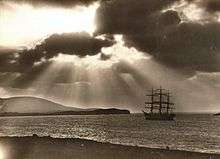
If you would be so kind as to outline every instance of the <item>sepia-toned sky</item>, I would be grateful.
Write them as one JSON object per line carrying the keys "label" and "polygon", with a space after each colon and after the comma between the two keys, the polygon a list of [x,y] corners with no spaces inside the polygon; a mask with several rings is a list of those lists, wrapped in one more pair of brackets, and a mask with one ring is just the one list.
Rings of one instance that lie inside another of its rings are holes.
{"label": "sepia-toned sky", "polygon": [[176,112],[213,112],[220,111],[220,1],[216,0],[0,0],[0,97],[25,96],[31,96],[40,97],[66,105],[86,108],[99,107],[115,107],[129,109],[134,112],[139,112],[144,108],[143,104],[147,90],[161,86],[171,90],[173,99],[176,104]]}

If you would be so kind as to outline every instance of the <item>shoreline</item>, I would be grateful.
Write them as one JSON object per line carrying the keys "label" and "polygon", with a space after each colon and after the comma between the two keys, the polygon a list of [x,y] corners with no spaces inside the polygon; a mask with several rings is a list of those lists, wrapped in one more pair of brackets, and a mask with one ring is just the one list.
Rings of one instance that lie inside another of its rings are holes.
{"label": "shoreline", "polygon": [[21,158],[27,158],[34,159],[32,158],[51,159],[73,158],[86,159],[90,158],[93,159],[136,159],[134,158],[141,159],[189,159],[215,159],[220,158],[220,154],[205,153],[199,152],[195,152],[180,150],[174,150],[155,148],[151,148],[135,146],[122,145],[118,144],[106,143],[90,140],[75,138],[53,138],[49,136],[41,137],[34,135],[33,136],[17,137],[0,137],[0,148],[3,148],[2,152],[5,152],[6,159],[10,158],[14,159]]}

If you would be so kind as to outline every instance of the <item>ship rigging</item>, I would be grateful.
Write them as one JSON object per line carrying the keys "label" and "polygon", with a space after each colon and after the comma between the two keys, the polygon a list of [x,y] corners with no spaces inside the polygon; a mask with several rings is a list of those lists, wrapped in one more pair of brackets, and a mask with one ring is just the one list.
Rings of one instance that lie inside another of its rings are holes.
{"label": "ship rigging", "polygon": [[174,120],[175,115],[173,112],[174,107],[174,103],[172,102],[171,101],[171,94],[169,90],[163,89],[161,87],[158,89],[152,89],[150,94],[145,95],[148,97],[148,101],[145,102],[145,109],[143,112],[147,120]]}

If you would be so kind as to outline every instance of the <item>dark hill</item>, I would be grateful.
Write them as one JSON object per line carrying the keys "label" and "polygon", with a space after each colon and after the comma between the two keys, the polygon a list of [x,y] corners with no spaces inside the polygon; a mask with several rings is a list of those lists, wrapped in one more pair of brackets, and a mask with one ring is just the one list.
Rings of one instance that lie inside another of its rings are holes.
{"label": "dark hill", "polygon": [[106,109],[95,108],[89,109],[82,109],[80,108],[63,106],[63,105],[49,101],[45,99],[32,97],[14,97],[10,98],[0,99],[0,116],[20,116],[49,115],[90,115],[111,114],[129,114],[131,113],[127,110],[123,110],[114,108]]}

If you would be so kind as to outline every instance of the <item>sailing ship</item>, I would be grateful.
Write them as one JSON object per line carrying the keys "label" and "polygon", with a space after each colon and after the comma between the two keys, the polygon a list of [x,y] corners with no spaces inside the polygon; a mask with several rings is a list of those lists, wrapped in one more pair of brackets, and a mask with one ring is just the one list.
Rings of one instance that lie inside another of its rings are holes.
{"label": "sailing ship", "polygon": [[161,87],[158,89],[152,89],[150,94],[145,95],[147,96],[149,100],[146,103],[145,101],[145,106],[146,110],[143,111],[143,112],[145,116],[146,120],[174,120],[175,116],[175,115],[173,112],[174,107],[174,103],[171,102],[170,99],[171,96],[169,90],[163,89]]}

